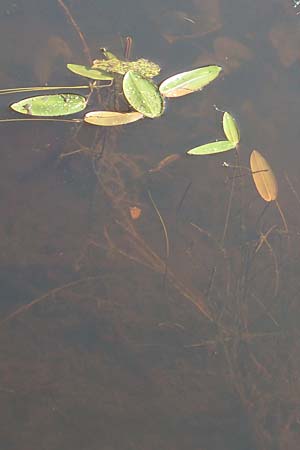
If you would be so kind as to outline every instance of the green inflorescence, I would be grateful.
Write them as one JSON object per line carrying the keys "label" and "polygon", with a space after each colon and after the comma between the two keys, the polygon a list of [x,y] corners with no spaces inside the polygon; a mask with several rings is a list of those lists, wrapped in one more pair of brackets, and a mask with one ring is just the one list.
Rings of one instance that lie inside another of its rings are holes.
{"label": "green inflorescence", "polygon": [[108,60],[94,60],[92,67],[94,69],[100,69],[106,72],[117,73],[123,75],[130,70],[135,72],[146,78],[152,78],[158,75],[160,71],[160,67],[155,63],[146,59],[142,58],[135,61],[123,61],[116,58],[113,58]]}

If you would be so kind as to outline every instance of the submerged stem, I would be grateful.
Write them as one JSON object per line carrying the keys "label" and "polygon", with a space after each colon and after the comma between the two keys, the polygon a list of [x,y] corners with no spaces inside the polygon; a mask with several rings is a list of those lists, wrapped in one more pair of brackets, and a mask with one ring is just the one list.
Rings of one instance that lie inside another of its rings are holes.
{"label": "submerged stem", "polygon": [[25,87],[15,88],[1,89],[0,91],[0,95],[12,94],[17,93],[26,92],[45,91],[50,90],[54,90],[75,89],[89,89],[91,85],[81,85],[77,86],[43,86]]}
{"label": "submerged stem", "polygon": [[16,122],[23,121],[21,122],[30,121],[50,121],[61,122],[76,123],[80,123],[84,121],[81,119],[63,119],[45,118],[40,118],[36,117],[38,118],[16,118],[0,119],[0,122]]}
{"label": "submerged stem", "polygon": [[57,0],[59,4],[64,11],[66,16],[77,33],[82,44],[83,50],[86,56],[89,63],[90,65],[92,62],[92,58],[90,52],[89,47],[85,38],[79,26],[75,20],[66,4],[65,4],[63,0]]}
{"label": "submerged stem", "polygon": [[280,206],[278,201],[276,200],[275,202],[279,213],[281,217],[285,230],[286,233],[288,233],[288,227],[286,219],[282,210]]}

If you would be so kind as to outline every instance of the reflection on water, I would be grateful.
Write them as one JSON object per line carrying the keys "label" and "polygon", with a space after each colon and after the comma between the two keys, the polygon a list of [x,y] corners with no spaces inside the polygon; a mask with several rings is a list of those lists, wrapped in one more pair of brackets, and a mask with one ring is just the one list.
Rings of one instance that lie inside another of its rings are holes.
{"label": "reflection on water", "polygon": [[[120,36],[134,36],[134,58],[147,57],[162,64],[162,79],[174,73],[210,63],[223,65],[223,76],[201,93],[169,101],[164,117],[154,120],[144,120],[115,130],[61,123],[0,123],[2,140],[0,189],[1,207],[1,260],[0,345],[1,447],[8,449],[79,449],[96,450],[173,449],[198,450],[297,449],[299,440],[299,220],[299,96],[299,19],[291,1],[254,1],[242,7],[240,2],[191,0],[179,7],[175,1],[145,3],[129,0],[125,9],[120,1],[109,2],[71,0],[66,3],[87,39],[93,57],[99,57],[98,48],[103,45],[119,55],[123,54]],[[85,56],[78,34],[57,2],[3,1],[0,8],[1,88],[42,83],[67,85],[78,84],[78,77],[64,69],[66,62],[85,64]],[[212,106],[232,112],[240,125],[242,139],[238,157],[233,153],[196,158],[185,157],[184,150],[222,137],[222,114]],[[274,201],[266,208],[256,191],[248,170],[250,153],[255,147],[265,156],[275,172],[279,187],[279,203],[287,220],[288,234]],[[113,108],[116,101],[104,88],[89,107]],[[22,96],[0,96],[1,117],[15,117],[6,106]]]}

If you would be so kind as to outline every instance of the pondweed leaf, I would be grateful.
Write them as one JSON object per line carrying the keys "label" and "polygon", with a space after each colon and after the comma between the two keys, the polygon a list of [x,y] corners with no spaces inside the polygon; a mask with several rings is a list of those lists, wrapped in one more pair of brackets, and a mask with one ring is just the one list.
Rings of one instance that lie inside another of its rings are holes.
{"label": "pondweed leaf", "polygon": [[268,202],[276,200],[278,193],[278,187],[276,179],[274,174],[270,166],[266,160],[257,150],[253,150],[250,157],[250,165],[254,182],[257,190],[260,195],[264,200]]}
{"label": "pondweed leaf", "polygon": [[86,98],[80,95],[67,93],[57,94],[38,96],[26,98],[9,106],[16,112],[33,116],[46,116],[51,117],[68,115],[77,113],[85,109],[86,105]]}
{"label": "pondweed leaf", "polygon": [[232,142],[228,141],[215,141],[217,142],[213,142],[197,147],[196,147],[187,151],[187,154],[192,155],[207,155],[219,153],[224,152],[231,150],[235,148],[235,146]]}
{"label": "pondweed leaf", "polygon": [[159,90],[163,96],[168,97],[178,97],[186,95],[194,92],[200,90],[214,80],[220,73],[222,69],[220,66],[212,65],[208,66],[199,68],[189,71],[177,74],[163,81],[160,86]]}
{"label": "pondweed leaf", "polygon": [[134,109],[142,114],[147,117],[153,118],[158,117],[163,114],[164,106],[164,102],[162,97],[159,91],[157,86],[150,80],[143,77],[137,73],[133,71],[128,71],[125,75],[123,81],[123,88],[124,94],[128,102]]}
{"label": "pondweed leaf", "polygon": [[226,111],[223,115],[223,129],[227,139],[231,142],[236,146],[239,144],[240,140],[240,133],[235,120],[232,115],[227,112]]}
{"label": "pondweed leaf", "polygon": [[89,124],[101,126],[115,126],[127,124],[131,123],[143,118],[143,114],[135,111],[133,112],[124,113],[109,111],[94,111],[87,113],[84,117],[84,121]]}
{"label": "pondweed leaf", "polygon": [[81,76],[95,80],[113,80],[113,76],[105,72],[98,69],[94,69],[87,66],[74,64],[67,64],[67,68],[72,72]]}

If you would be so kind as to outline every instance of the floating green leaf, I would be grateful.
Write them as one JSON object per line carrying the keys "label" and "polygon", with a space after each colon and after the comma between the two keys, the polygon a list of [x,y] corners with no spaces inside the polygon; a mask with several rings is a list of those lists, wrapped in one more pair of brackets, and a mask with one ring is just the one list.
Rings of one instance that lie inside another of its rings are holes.
{"label": "floating green leaf", "polygon": [[186,95],[196,91],[200,90],[214,80],[220,73],[222,69],[220,66],[212,65],[177,74],[163,81],[160,86],[159,89],[162,95],[166,97],[178,97]]}
{"label": "floating green leaf", "polygon": [[278,193],[278,187],[276,179],[274,174],[269,164],[266,160],[257,150],[253,150],[250,157],[250,165],[254,182],[258,192],[263,199],[268,202],[276,200]]}
{"label": "floating green leaf", "polygon": [[156,85],[151,81],[143,77],[139,74],[132,71],[128,71],[125,75],[123,81],[123,88],[124,94],[126,98],[129,103],[134,109],[142,114],[147,117],[153,118],[158,117],[163,113],[164,107],[164,102],[162,97]]}
{"label": "floating green leaf", "polygon": [[138,120],[143,118],[143,114],[135,111],[133,112],[123,113],[111,111],[93,111],[86,114],[84,118],[85,122],[93,125],[104,126],[113,126],[122,125],[134,122]]}
{"label": "floating green leaf", "polygon": [[81,76],[95,80],[113,80],[113,76],[105,72],[98,69],[94,69],[87,66],[74,64],[67,64],[67,68],[72,72]]}
{"label": "floating green leaf", "polygon": [[217,142],[213,142],[197,147],[196,147],[187,151],[187,154],[192,155],[207,155],[224,152],[231,150],[235,148],[235,146],[232,142],[228,141],[215,141]]}
{"label": "floating green leaf", "polygon": [[235,120],[232,115],[227,112],[225,112],[223,116],[223,129],[226,136],[229,141],[236,147],[238,143],[239,145],[240,138],[240,134]]}
{"label": "floating green leaf", "polygon": [[23,114],[34,116],[46,116],[50,117],[61,116],[72,114],[82,111],[86,106],[86,98],[80,95],[74,94],[64,93],[60,94],[38,96],[26,98],[9,106],[13,109],[13,110]]}

